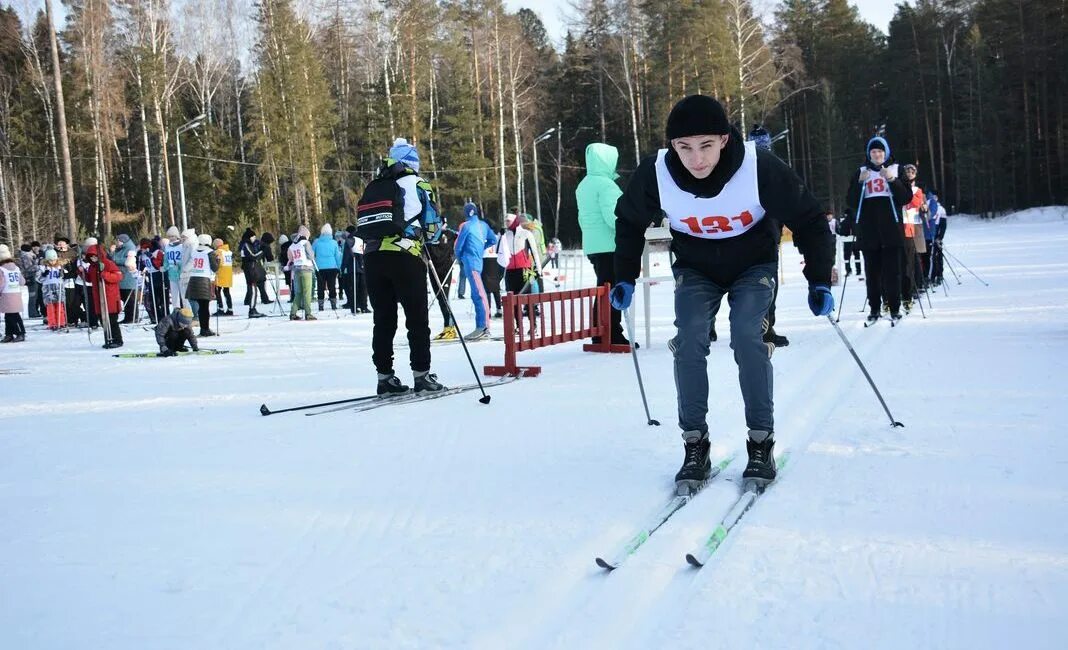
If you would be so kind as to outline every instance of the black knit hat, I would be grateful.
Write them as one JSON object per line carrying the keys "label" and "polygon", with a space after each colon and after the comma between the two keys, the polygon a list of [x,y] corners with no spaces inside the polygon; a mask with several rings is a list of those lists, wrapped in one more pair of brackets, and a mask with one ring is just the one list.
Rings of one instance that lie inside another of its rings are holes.
{"label": "black knit hat", "polygon": [[666,137],[670,140],[683,137],[698,135],[722,135],[730,133],[731,127],[724,108],[716,99],[702,95],[691,95],[677,102],[668,116],[666,130]]}

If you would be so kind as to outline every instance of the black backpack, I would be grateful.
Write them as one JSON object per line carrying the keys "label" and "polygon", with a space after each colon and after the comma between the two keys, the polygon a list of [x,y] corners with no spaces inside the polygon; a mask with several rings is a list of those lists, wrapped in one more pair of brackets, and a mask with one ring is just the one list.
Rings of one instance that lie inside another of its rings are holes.
{"label": "black backpack", "polygon": [[357,235],[364,239],[379,239],[389,236],[403,236],[410,225],[419,219],[419,215],[407,221],[404,215],[404,191],[397,181],[401,176],[406,175],[404,171],[390,168],[373,180],[366,186],[357,206]]}

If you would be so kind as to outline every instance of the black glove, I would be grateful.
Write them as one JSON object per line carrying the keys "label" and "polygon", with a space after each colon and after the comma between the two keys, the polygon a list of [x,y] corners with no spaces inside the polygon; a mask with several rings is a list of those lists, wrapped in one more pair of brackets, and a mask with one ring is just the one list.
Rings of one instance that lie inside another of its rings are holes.
{"label": "black glove", "polygon": [[157,357],[171,357],[176,356],[176,351],[169,349],[163,349],[158,353]]}

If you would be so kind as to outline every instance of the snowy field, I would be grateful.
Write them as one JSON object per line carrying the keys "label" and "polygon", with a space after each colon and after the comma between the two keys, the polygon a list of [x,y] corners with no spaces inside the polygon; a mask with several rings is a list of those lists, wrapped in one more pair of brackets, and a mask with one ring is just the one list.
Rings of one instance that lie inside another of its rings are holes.
{"label": "snowy field", "polygon": [[[1065,435],[1068,339],[1068,210],[1047,208],[988,223],[952,217],[946,248],[991,285],[982,285],[958,263],[923,320],[917,309],[899,328],[862,328],[862,291],[854,278],[847,289],[841,324],[905,429],[893,429],[848,352],[827,322],[809,315],[797,252],[786,246],[778,328],[792,343],[775,353],[777,440],[792,451],[791,464],[701,571],[687,565],[683,556],[713,529],[733,501],[744,462],[745,423],[724,319],[710,358],[713,455],[740,457],[618,570],[607,575],[593,559],[611,552],[668,497],[682,455],[667,339],[673,334],[669,284],[654,287],[652,345],[639,351],[652,411],[663,427],[647,427],[629,356],[584,354],[579,343],[519,354],[520,363],[542,365],[543,376],[495,388],[491,405],[479,405],[476,393],[361,413],[259,415],[261,402],[277,408],[371,393],[370,316],[320,314],[319,322],[223,319],[221,338],[202,340],[202,346],[245,350],[239,355],[117,360],[79,331],[59,335],[31,327],[26,344],[0,346],[0,387],[0,648],[301,648],[1001,648],[1063,648],[1068,602],[1068,439]],[[460,346],[434,348],[434,369],[446,385],[472,381]],[[503,343],[486,341],[470,347],[477,367],[502,361]],[[127,331],[124,352],[157,350],[150,331]],[[469,301],[453,301],[465,332],[473,325]],[[408,381],[406,349],[398,349],[397,370]]]}

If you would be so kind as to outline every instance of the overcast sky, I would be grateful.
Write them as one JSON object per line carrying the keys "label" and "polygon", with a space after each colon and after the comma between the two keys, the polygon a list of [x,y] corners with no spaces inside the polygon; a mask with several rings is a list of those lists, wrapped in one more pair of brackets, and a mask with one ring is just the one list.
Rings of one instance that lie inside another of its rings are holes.
{"label": "overcast sky", "polygon": [[[568,0],[505,0],[505,5],[513,11],[523,7],[530,8],[540,15],[552,40],[559,46],[562,42],[568,19],[567,13],[569,4]],[[858,7],[862,18],[883,32],[887,32],[889,22],[895,10],[895,5],[900,3],[893,0],[850,0],[850,3]],[[765,0],[756,0],[756,4],[764,9],[765,13],[770,16],[779,2]]]}

